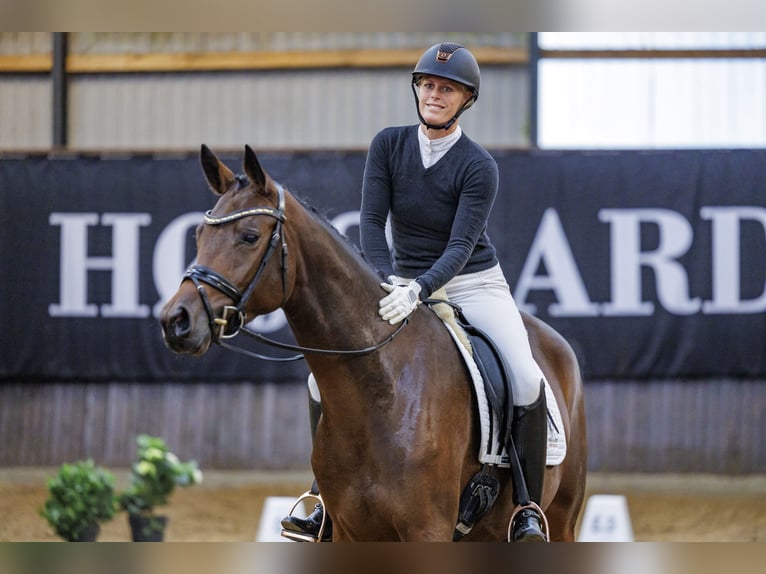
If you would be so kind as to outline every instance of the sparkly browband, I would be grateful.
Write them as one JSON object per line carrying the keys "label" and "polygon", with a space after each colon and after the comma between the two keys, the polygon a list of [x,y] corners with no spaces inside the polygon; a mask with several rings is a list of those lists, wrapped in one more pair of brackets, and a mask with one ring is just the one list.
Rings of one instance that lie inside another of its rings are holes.
{"label": "sparkly browband", "polygon": [[285,207],[284,188],[279,184],[274,182],[277,188],[279,203],[278,208],[264,207],[250,208],[237,211],[218,217],[212,215],[212,210],[209,210],[204,213],[204,222],[209,225],[219,225],[228,223],[246,217],[258,215],[267,215],[275,218],[283,222],[285,221],[285,215],[284,211]]}
{"label": "sparkly browband", "polygon": [[204,215],[204,222],[209,225],[219,225],[224,224],[246,217],[258,215],[268,215],[284,221],[284,213],[279,210],[272,208],[262,207],[260,208],[253,208],[240,210],[218,217],[212,215],[212,210],[206,211]]}

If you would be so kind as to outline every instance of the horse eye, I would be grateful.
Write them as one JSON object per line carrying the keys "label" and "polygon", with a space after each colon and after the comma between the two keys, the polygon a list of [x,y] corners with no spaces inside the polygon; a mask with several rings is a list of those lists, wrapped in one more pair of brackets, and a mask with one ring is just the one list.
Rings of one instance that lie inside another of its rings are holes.
{"label": "horse eye", "polygon": [[259,236],[256,232],[252,231],[244,231],[241,235],[240,240],[244,243],[251,245],[255,243],[258,240]]}

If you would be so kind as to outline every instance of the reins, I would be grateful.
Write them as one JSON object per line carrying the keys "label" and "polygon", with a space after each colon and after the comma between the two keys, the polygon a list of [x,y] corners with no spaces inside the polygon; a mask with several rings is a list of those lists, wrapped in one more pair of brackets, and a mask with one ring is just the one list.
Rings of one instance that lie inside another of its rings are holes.
{"label": "reins", "polygon": [[304,358],[303,353],[310,353],[328,355],[353,356],[360,356],[371,353],[381,348],[392,341],[399,333],[409,321],[407,317],[393,332],[384,339],[377,343],[366,348],[349,350],[325,349],[307,347],[285,343],[270,339],[259,333],[248,329],[246,326],[241,328],[241,332],[256,339],[264,344],[281,349],[301,352],[301,354],[282,358],[265,356],[227,343],[223,341],[218,341],[219,346],[249,356],[276,362],[287,362],[299,360]]}
{"label": "reins", "polygon": [[[276,341],[248,328],[245,324],[245,307],[277,246],[281,241],[281,272],[283,293],[281,307],[285,304],[287,297],[288,250],[283,231],[283,225],[286,219],[285,212],[285,195],[284,188],[274,181],[278,194],[278,208],[261,207],[238,210],[222,216],[213,216],[211,209],[204,214],[204,224],[214,226],[227,224],[246,217],[264,215],[274,218],[276,222],[269,245],[252,279],[244,291],[240,291],[233,283],[216,271],[205,266],[193,263],[184,274],[184,280],[188,279],[193,282],[202,301],[207,315],[212,338],[215,343],[224,348],[251,357],[274,362],[289,362],[304,359],[304,353],[345,356],[360,356],[374,352],[392,341],[401,331],[408,322],[406,318],[389,336],[366,348],[345,350],[313,348]],[[224,340],[232,338],[241,332],[265,344],[283,350],[297,351],[301,354],[288,357],[276,357],[264,355],[228,343]],[[224,306],[221,317],[216,317],[206,291],[204,284],[214,288],[232,300],[233,305]]]}

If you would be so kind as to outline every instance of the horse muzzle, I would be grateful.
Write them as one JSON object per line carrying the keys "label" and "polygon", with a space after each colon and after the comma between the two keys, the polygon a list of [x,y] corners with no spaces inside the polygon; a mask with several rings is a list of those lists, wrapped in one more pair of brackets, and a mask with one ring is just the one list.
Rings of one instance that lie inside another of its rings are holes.
{"label": "horse muzzle", "polygon": [[209,349],[212,339],[206,321],[195,320],[195,316],[186,305],[172,301],[163,308],[160,318],[163,338],[166,345],[171,351],[180,354],[203,355]]}

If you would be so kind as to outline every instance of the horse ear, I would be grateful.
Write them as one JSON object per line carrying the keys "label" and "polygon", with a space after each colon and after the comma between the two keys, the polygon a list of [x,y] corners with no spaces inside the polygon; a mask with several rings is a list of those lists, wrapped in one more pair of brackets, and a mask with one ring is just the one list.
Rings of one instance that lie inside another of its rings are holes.
{"label": "horse ear", "polygon": [[245,173],[254,184],[259,192],[263,194],[268,194],[267,187],[267,183],[270,178],[267,173],[263,170],[259,162],[255,153],[249,145],[245,145],[244,167]]}
{"label": "horse ear", "polygon": [[216,194],[221,195],[227,190],[235,177],[234,173],[217,158],[217,157],[206,145],[202,144],[200,154],[200,160],[207,183],[210,189]]}

